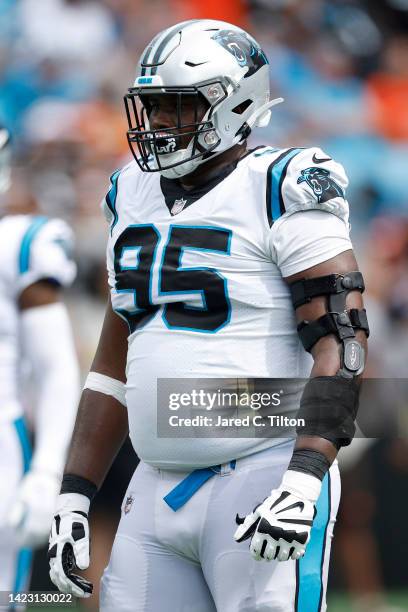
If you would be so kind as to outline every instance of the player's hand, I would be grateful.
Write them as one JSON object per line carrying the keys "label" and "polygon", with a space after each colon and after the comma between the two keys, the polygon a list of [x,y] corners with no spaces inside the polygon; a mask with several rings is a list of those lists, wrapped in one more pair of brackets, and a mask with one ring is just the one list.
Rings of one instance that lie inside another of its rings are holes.
{"label": "player's hand", "polygon": [[52,523],[49,545],[48,556],[50,568],[50,578],[62,593],[69,593],[77,597],[90,597],[94,586],[84,578],[74,573],[76,569],[84,570],[89,567],[90,557],[90,546],[88,516],[90,502],[86,496],[74,493],[66,493],[59,496],[57,505],[56,514]]}
{"label": "player's hand", "polygon": [[8,517],[8,523],[16,532],[17,540],[21,547],[28,548],[35,548],[45,544],[48,538],[50,528],[61,483],[60,477],[54,474],[34,470],[28,472],[20,483],[16,498],[11,507]]}
{"label": "player's hand", "polygon": [[256,560],[264,559],[270,561],[275,559],[279,561],[296,560],[302,557],[305,553],[306,546],[310,539],[310,534],[314,518],[316,513],[315,504],[320,493],[321,481],[316,477],[290,470],[286,472],[279,488],[272,491],[270,496],[251,513],[244,518],[236,517],[238,527],[234,535],[235,540],[239,543],[251,537],[250,550],[252,557]]}

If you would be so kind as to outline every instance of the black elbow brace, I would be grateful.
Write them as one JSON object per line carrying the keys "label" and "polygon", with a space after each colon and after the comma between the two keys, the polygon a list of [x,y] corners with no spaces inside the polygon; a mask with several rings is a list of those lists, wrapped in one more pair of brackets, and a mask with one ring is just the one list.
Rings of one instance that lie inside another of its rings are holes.
{"label": "black elbow brace", "polygon": [[360,382],[355,378],[347,378],[340,376],[316,377],[309,380],[304,389],[297,417],[299,424],[299,419],[303,419],[304,424],[298,425],[296,429],[297,435],[322,437],[332,442],[337,449],[350,444],[354,436],[355,430],[354,422],[358,411],[359,391]]}
{"label": "black elbow brace", "polygon": [[297,428],[298,435],[319,436],[329,440],[338,448],[350,444],[355,432],[354,422],[358,411],[359,382],[357,376],[363,371],[365,358],[364,349],[356,338],[356,330],[361,329],[369,337],[369,328],[365,309],[346,309],[346,297],[349,292],[356,291],[363,293],[365,288],[362,273],[355,271],[343,275],[335,274],[296,281],[290,285],[292,299],[295,309],[318,296],[327,296],[327,313],[314,321],[302,321],[298,326],[298,333],[305,349],[310,352],[317,341],[329,334],[334,334],[341,343],[341,364],[336,376],[328,377],[317,377],[309,380],[302,395],[298,417],[304,420],[305,424]]}
{"label": "black elbow brace", "polygon": [[359,375],[363,371],[365,358],[364,349],[356,338],[355,330],[360,329],[369,337],[369,328],[365,309],[354,309],[346,310],[346,298],[348,293],[352,291],[359,291],[363,293],[365,288],[362,274],[357,271],[343,275],[335,274],[296,281],[290,285],[290,289],[293,303],[295,309],[318,296],[327,296],[327,308],[328,312],[314,321],[302,321],[298,326],[298,332],[304,347],[309,353],[318,340],[329,334],[335,334],[342,345],[341,367],[339,371],[340,375],[349,378]]}

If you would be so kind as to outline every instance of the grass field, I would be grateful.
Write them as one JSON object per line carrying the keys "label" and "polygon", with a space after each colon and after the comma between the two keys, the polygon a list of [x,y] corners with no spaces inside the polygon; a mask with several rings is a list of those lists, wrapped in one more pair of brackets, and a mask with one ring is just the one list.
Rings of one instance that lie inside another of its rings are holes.
{"label": "grass field", "polygon": [[[327,608],[328,612],[351,612],[351,600],[347,595],[341,594],[334,594],[328,600],[328,606]],[[386,599],[387,603],[401,609],[401,611],[408,610],[408,590],[403,592],[388,592]]]}

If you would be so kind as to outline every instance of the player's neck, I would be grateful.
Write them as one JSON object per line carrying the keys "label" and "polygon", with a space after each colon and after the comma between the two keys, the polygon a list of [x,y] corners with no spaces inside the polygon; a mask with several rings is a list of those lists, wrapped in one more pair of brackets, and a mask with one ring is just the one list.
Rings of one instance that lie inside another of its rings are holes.
{"label": "player's neck", "polygon": [[246,143],[240,145],[236,145],[230,149],[211,159],[207,162],[201,165],[193,172],[179,179],[179,183],[186,191],[191,190],[203,184],[205,184],[220,174],[225,168],[245,155],[247,151],[246,148]]}

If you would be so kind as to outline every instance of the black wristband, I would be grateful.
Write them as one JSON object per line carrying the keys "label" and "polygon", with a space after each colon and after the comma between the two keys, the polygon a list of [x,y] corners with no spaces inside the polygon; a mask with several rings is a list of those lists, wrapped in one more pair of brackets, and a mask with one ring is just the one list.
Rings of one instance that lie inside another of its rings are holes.
{"label": "black wristband", "polygon": [[330,463],[326,456],[321,452],[309,449],[296,449],[293,453],[288,469],[312,475],[318,478],[322,481],[330,467]]}
{"label": "black wristband", "polygon": [[61,494],[70,493],[76,493],[85,495],[91,502],[97,492],[97,487],[94,483],[87,479],[73,474],[64,474],[62,481],[61,490]]}

